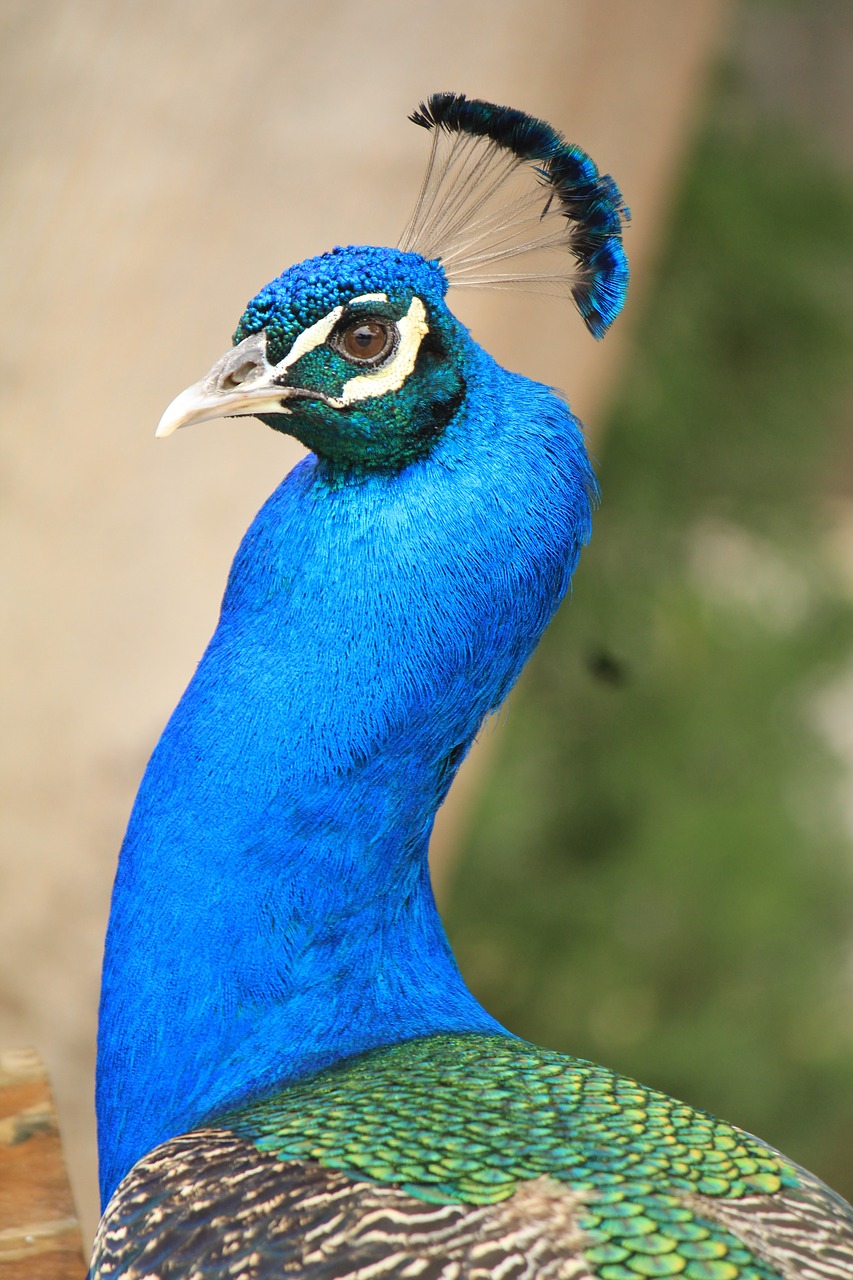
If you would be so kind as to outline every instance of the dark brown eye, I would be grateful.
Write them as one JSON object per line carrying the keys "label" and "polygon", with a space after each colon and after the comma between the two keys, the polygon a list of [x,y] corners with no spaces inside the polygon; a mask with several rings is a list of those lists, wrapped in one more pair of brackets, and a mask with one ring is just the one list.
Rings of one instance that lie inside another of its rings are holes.
{"label": "dark brown eye", "polygon": [[396,326],[389,321],[378,318],[365,318],[354,322],[342,329],[337,336],[336,345],[343,356],[356,363],[372,365],[380,363],[394,348],[397,338]]}

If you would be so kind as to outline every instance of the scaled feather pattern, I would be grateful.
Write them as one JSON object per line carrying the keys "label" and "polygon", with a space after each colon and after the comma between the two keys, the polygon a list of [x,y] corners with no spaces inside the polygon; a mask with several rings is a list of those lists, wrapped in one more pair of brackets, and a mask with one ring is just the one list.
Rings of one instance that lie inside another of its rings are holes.
{"label": "scaled feather pattern", "polygon": [[[93,1252],[92,1280],[242,1277],[619,1280],[678,1275],[688,1280],[838,1280],[853,1275],[853,1212],[825,1186],[755,1137],[600,1066],[523,1043],[499,1025],[466,989],[431,895],[427,853],[434,816],[484,719],[503,702],[566,592],[590,527],[598,490],[578,424],[561,394],[500,367],[447,309],[447,285],[469,279],[548,283],[571,294],[591,332],[600,336],[620,310],[628,277],[620,237],[626,211],[614,182],[542,120],[458,95],[436,94],[413,117],[435,136],[427,178],[400,248],[348,246],[289,268],[250,299],[227,352],[165,411],[158,435],[213,416],[254,416],[310,449],[258,513],[235,557],[215,634],[151,758],[134,806],[118,865],[105,952],[99,1032],[97,1098],[103,1216]],[[493,265],[543,250],[575,258],[576,272],[500,274]]]}

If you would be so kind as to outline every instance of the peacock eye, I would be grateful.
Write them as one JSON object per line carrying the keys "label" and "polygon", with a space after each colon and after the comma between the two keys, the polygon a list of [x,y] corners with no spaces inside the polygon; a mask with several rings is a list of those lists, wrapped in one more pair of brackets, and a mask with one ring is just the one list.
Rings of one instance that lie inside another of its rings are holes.
{"label": "peacock eye", "polygon": [[375,317],[370,317],[357,320],[340,329],[335,338],[335,346],[345,358],[357,364],[378,365],[395,349],[399,336],[397,328],[391,321]]}

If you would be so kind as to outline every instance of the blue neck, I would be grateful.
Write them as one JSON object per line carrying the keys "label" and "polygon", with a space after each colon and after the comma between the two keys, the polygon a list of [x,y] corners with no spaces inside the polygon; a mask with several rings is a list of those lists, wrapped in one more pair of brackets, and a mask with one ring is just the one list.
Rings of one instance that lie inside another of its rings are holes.
{"label": "blue neck", "polygon": [[471,344],[467,404],[431,457],[398,473],[332,487],[312,457],[292,472],[260,512],[238,552],[215,635],[151,759],[133,811],[117,872],[105,957],[99,1034],[98,1109],[103,1200],[134,1162],[154,1145],[233,1105],[366,1048],[440,1030],[500,1030],[464,987],[438,917],[429,884],[427,850],[434,814],[483,718],[502,701],[563,594],[588,529],[590,474],[576,424],[564,404],[545,389],[502,370]]}

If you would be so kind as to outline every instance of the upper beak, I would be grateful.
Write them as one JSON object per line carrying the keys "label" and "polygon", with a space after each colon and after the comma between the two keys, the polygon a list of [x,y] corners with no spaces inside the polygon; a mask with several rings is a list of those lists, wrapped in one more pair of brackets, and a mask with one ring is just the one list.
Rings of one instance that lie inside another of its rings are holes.
{"label": "upper beak", "polygon": [[290,413],[284,402],[293,395],[294,388],[287,386],[285,369],[270,365],[266,352],[266,333],[262,330],[246,338],[227,352],[200,381],[180,393],[168,406],[161,418],[155,434],[159,439],[168,436],[183,426],[224,416],[267,413]]}

